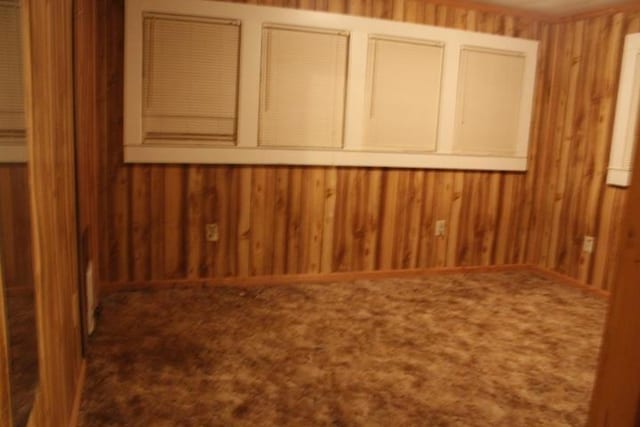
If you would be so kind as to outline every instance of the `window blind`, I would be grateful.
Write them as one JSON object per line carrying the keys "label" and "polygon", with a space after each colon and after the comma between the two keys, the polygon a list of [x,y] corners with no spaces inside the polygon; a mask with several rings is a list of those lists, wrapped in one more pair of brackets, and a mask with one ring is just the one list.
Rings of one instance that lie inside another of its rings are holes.
{"label": "window blind", "polygon": [[458,85],[458,96],[456,120],[456,139],[454,143],[454,149],[461,152],[490,154],[513,155],[516,151],[525,67],[525,57],[517,53],[477,48],[465,48],[461,51],[460,74]]}
{"label": "window blind", "polygon": [[18,4],[0,3],[0,137],[24,137],[25,127],[23,81],[22,51],[20,21],[20,9]]}
{"label": "window blind", "polygon": [[265,146],[324,147],[342,147],[344,112],[348,36],[342,33],[304,28],[266,26],[263,31],[263,54],[259,135],[259,144]]}
{"label": "window blind", "polygon": [[634,151],[639,134],[640,128],[639,124],[640,120],[639,116],[640,110],[640,53],[635,58],[635,71],[634,82],[632,92],[632,100],[631,105],[630,118],[626,135],[628,140],[625,145],[624,162],[623,167],[631,171],[634,157]]}
{"label": "window blind", "polygon": [[146,139],[195,139],[234,142],[236,138],[240,26],[234,22],[203,18],[176,17],[167,15],[147,15],[144,20],[143,75],[143,126]]}
{"label": "window blind", "polygon": [[364,146],[383,149],[427,151],[434,151],[436,146],[443,54],[444,50],[442,46],[420,41],[371,38],[369,41],[366,91],[366,133]]}

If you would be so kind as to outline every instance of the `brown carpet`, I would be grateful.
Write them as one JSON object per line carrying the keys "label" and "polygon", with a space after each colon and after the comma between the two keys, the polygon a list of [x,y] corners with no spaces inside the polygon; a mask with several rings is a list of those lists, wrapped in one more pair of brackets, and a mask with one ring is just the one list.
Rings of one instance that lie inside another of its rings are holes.
{"label": "brown carpet", "polygon": [[114,294],[105,299],[102,319],[91,343],[87,378],[81,411],[81,426],[271,426],[354,425],[495,426],[581,426],[585,422],[605,313],[605,301],[530,273],[498,273],[432,276],[427,278],[254,288],[181,289]]}
{"label": "brown carpet", "polygon": [[12,417],[16,427],[26,426],[33,403],[38,380],[38,355],[35,316],[35,302],[33,293],[17,295],[6,295],[6,311],[8,323],[10,364],[10,379],[12,406]]}

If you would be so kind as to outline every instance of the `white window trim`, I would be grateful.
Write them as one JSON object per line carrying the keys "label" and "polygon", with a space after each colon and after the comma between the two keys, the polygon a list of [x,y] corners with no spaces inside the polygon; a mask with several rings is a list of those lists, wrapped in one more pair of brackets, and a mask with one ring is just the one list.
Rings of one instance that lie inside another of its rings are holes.
{"label": "white window trim", "polygon": [[[125,18],[124,152],[125,162],[136,163],[172,163],[277,164],[398,167],[521,171],[526,170],[536,72],[538,41],[528,40],[438,27],[320,12],[199,0],[127,0]],[[142,122],[142,36],[143,14],[148,12],[184,15],[206,16],[241,21],[241,34],[237,140],[236,147],[219,147],[186,141],[173,145],[156,145],[143,143]],[[343,149],[299,149],[258,147],[258,139],[262,28],[264,24],[294,25],[344,31],[350,32],[345,117]],[[368,39],[370,35],[416,39],[439,43],[445,46],[436,152],[371,151],[363,148]],[[460,50],[466,46],[521,52],[526,59],[521,116],[516,154],[511,157],[460,154],[453,151],[455,127],[456,99]]]}
{"label": "white window trim", "polygon": [[26,143],[26,138],[15,138],[10,142],[6,142],[5,138],[0,138],[0,164],[5,163],[26,163],[28,159]]}
{"label": "white window trim", "polygon": [[[637,59],[640,54],[640,33],[626,35],[625,42],[616,109],[609,166],[607,177],[607,183],[614,186],[629,187],[632,176],[631,160],[628,155],[632,157],[635,150],[635,137],[639,120],[636,114],[634,118],[633,111],[638,107],[633,105],[634,99],[633,89],[640,84],[636,79],[638,63]],[[629,147],[628,144],[634,144],[634,147]]]}

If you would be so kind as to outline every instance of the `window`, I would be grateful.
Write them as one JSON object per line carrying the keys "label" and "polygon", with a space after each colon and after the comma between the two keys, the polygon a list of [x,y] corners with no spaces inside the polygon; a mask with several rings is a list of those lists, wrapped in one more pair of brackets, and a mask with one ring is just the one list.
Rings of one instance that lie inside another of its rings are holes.
{"label": "window", "polygon": [[145,143],[184,140],[233,144],[236,139],[237,117],[238,70],[240,31],[239,24],[235,21],[153,14],[144,17],[143,106],[143,128]]}
{"label": "window", "polygon": [[468,153],[514,155],[517,150],[521,106],[523,99],[523,88],[525,65],[525,55],[512,52],[489,49],[464,47],[461,52],[456,115],[456,136],[454,144],[454,151]]}
{"label": "window", "polygon": [[3,58],[0,62],[0,161],[7,162],[26,161],[24,99],[23,86],[22,51],[20,23],[20,9],[18,3],[0,3],[0,58]]}
{"label": "window", "polygon": [[371,37],[369,41],[365,111],[366,131],[364,146],[379,149],[418,151],[435,151],[436,145],[439,111],[443,53],[444,49],[441,44],[416,40]]}
{"label": "window", "polygon": [[124,117],[124,161],[134,163],[260,164],[352,166],[526,171],[538,45],[536,41],[446,28],[345,15],[206,0],[175,1],[127,0],[125,6]]}
{"label": "window", "polygon": [[640,108],[640,34],[630,34],[626,36],[621,72],[613,134],[610,161],[607,179],[608,184],[625,187],[630,185],[632,174],[632,163],[637,143],[639,128],[638,123]]}
{"label": "window", "polygon": [[265,146],[311,147],[342,147],[343,133],[348,36],[344,33],[305,28],[266,26],[263,31],[261,100],[259,144]]}

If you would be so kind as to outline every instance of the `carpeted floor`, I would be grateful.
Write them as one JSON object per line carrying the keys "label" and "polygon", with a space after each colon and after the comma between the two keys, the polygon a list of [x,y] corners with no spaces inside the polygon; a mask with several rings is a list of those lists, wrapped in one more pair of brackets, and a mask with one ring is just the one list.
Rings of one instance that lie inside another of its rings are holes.
{"label": "carpeted floor", "polygon": [[13,423],[17,427],[26,426],[34,400],[38,379],[38,355],[35,316],[35,302],[33,293],[6,296],[6,313],[8,322],[10,363],[10,379]]}
{"label": "carpeted floor", "polygon": [[315,425],[474,426],[579,426],[585,423],[607,302],[527,272],[430,276],[425,278],[273,287],[182,289],[114,294],[105,299],[97,332],[91,342],[87,376],[81,411],[81,426],[311,426]]}

